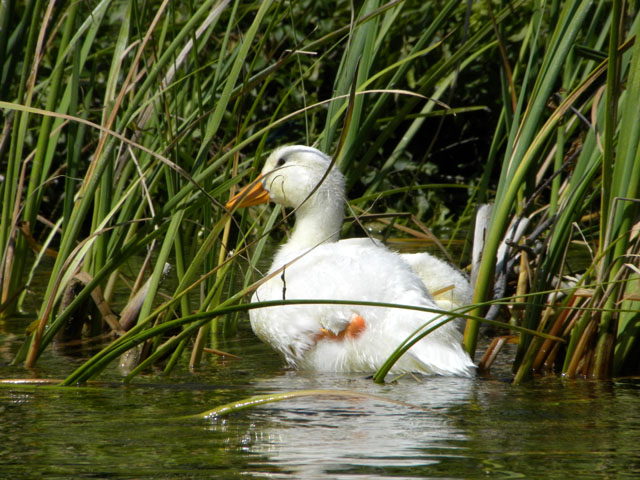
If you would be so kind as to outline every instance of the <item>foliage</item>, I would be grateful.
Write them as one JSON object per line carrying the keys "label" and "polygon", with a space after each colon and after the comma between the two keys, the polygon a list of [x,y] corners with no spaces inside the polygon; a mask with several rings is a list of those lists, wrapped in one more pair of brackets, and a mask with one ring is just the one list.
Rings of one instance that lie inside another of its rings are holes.
{"label": "foliage", "polygon": [[[529,234],[520,239],[520,272],[516,295],[522,295],[522,314],[515,312],[513,320],[527,327],[565,336],[569,341],[562,364],[561,344],[552,345],[525,334],[521,336],[516,364],[516,383],[542,368],[556,369],[570,375],[582,374],[600,378],[622,373],[623,365],[636,362],[633,355],[622,357],[620,343],[623,324],[638,325],[638,307],[620,310],[619,303],[636,297],[633,280],[638,252],[637,233],[632,228],[637,219],[638,155],[638,133],[633,119],[639,109],[635,94],[640,52],[634,41],[638,26],[637,12],[624,10],[621,2],[613,2],[613,9],[587,2],[567,2],[550,11],[554,30],[544,35],[542,9],[531,19],[529,47],[521,52],[522,63],[513,68],[513,79],[523,78],[510,86],[517,101],[505,104],[502,123],[495,136],[506,142],[491,223],[474,297],[475,303],[485,299],[494,274],[494,258],[510,223],[527,222]],[[593,263],[586,271],[570,272],[565,258],[573,244],[586,244],[593,256]],[[475,348],[477,322],[467,324],[465,344],[470,351]],[[600,216],[599,229],[589,229],[593,210]],[[564,279],[570,280],[570,288],[562,288]],[[618,359],[614,361],[616,347]]]}
{"label": "foliage", "polygon": [[[497,278],[505,279],[498,296],[507,296],[512,324],[521,326],[516,381],[544,367],[604,377],[638,369],[638,236],[630,234],[637,220],[638,176],[639,47],[632,40],[639,26],[636,5],[554,1],[474,2],[470,10],[458,2],[379,1],[345,2],[132,1],[52,2],[29,0],[0,4],[0,158],[2,207],[0,223],[0,311],[15,316],[33,296],[32,281],[49,255],[55,259],[45,292],[37,292],[38,320],[28,327],[24,346],[14,362],[30,365],[75,322],[85,323],[84,336],[111,335],[110,341],[66,383],[90,379],[121,353],[138,349],[131,376],[160,360],[168,373],[190,350],[189,364],[197,365],[206,346],[235,331],[243,297],[254,288],[269,234],[281,235],[280,209],[230,216],[223,207],[238,182],[249,181],[265,152],[282,143],[309,143],[335,155],[341,137],[338,161],[348,180],[353,209],[414,213],[451,242],[468,232],[477,204],[490,200],[495,203],[464,345],[474,353],[480,320]],[[519,247],[509,247],[503,265],[519,264],[519,277],[512,281],[513,270],[495,272],[495,260],[510,223],[527,223]],[[566,257],[576,245],[587,245],[594,256],[591,267],[568,272]],[[566,354],[562,345],[527,333],[535,330],[567,339]],[[104,321],[118,302],[126,304],[115,324]],[[92,297],[101,314],[81,315]],[[352,87],[350,122],[341,131]],[[129,302],[117,299],[121,291],[129,293]],[[467,244],[460,263],[469,262]]]}

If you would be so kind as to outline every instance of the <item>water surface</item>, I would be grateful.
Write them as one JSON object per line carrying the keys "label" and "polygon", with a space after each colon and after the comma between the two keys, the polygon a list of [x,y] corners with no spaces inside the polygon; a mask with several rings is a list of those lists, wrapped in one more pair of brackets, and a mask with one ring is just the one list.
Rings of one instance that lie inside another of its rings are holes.
{"label": "water surface", "polygon": [[[320,374],[285,370],[276,355],[247,333],[223,347],[243,357],[239,360],[208,359],[200,370],[191,373],[182,364],[169,379],[152,372],[124,386],[116,367],[104,373],[99,382],[76,388],[5,384],[0,387],[0,470],[3,478],[271,478],[348,479],[385,478],[629,478],[640,476],[640,382],[632,379],[609,382],[565,381],[555,378],[538,379],[527,385],[515,387],[508,384],[506,367],[489,379],[463,379],[440,377],[404,377],[385,385],[377,385],[363,374]],[[339,389],[365,393],[423,407],[419,409],[370,398],[307,397],[269,404],[215,420],[182,420],[177,417],[198,413],[251,395],[304,389]],[[6,365],[18,340],[5,329],[0,336],[1,354],[0,378],[61,378],[82,361],[48,351],[33,372]]]}

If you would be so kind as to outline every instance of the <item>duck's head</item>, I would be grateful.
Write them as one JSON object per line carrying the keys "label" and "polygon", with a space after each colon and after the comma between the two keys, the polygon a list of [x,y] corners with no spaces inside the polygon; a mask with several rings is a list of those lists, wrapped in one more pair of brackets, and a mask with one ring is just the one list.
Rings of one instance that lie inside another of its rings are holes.
{"label": "duck's head", "polygon": [[287,207],[299,208],[303,205],[310,207],[321,204],[326,208],[328,203],[334,205],[341,210],[344,200],[344,177],[337,168],[331,168],[327,175],[327,171],[331,166],[331,158],[315,148],[299,145],[280,147],[274,150],[267,159],[260,176],[251,184],[245,187],[227,203],[226,208],[243,207],[264,203],[270,200]]}

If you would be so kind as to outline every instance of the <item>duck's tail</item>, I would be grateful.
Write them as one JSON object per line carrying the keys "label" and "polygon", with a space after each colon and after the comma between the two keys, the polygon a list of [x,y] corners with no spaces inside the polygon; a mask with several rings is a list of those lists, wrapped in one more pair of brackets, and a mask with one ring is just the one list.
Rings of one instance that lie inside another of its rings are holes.
{"label": "duck's tail", "polygon": [[409,361],[417,366],[416,370],[429,374],[452,376],[471,377],[475,376],[476,367],[468,354],[462,347],[460,334],[453,324],[453,322],[442,326],[437,330],[431,333],[412,346],[405,356],[409,357]]}

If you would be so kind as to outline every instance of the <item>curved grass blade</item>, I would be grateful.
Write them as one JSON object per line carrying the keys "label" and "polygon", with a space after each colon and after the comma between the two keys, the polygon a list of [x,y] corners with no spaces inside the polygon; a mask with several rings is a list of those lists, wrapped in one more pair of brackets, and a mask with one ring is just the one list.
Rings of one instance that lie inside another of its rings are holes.
{"label": "curved grass blade", "polygon": [[[343,390],[301,390],[295,391],[254,396],[228,403],[198,414],[190,415],[178,418],[178,420],[197,419],[212,420],[265,404],[306,397],[314,397],[363,398],[387,403],[391,403],[396,405],[435,413],[432,409],[375,395]],[[443,415],[439,411],[438,415]]]}

